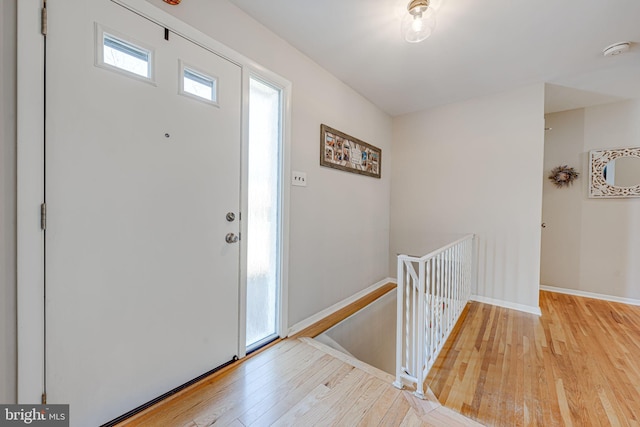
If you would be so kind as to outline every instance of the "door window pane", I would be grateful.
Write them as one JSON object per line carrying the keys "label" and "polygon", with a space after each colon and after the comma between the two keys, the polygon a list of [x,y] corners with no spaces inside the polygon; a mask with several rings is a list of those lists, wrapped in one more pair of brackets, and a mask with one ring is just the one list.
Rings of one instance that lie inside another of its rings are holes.
{"label": "door window pane", "polygon": [[103,38],[103,63],[145,78],[150,78],[150,51],[133,45],[123,40],[117,38],[108,34],[104,33]]}
{"label": "door window pane", "polygon": [[251,77],[250,83],[249,136],[248,198],[247,275],[247,319],[246,344],[249,351],[267,340],[276,336],[278,332],[279,271],[280,199],[279,195],[281,123],[281,90]]}
{"label": "door window pane", "polygon": [[183,66],[183,77],[181,93],[191,95],[214,104],[217,104],[217,79],[206,75]]}

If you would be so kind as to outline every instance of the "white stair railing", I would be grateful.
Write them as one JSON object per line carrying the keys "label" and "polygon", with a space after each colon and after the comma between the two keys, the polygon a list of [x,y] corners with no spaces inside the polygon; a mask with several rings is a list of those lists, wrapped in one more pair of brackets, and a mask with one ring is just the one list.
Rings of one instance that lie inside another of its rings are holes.
{"label": "white stair railing", "polygon": [[401,389],[406,385],[416,384],[415,395],[424,399],[424,381],[469,300],[471,292],[473,253],[473,235],[467,235],[430,253],[420,257],[404,255],[398,255],[397,297],[397,317],[396,380],[393,385]]}

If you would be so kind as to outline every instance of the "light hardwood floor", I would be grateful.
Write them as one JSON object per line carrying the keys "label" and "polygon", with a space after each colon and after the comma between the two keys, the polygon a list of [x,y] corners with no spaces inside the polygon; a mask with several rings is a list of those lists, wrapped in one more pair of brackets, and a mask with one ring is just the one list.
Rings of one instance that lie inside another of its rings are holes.
{"label": "light hardwood floor", "polygon": [[447,426],[479,425],[470,419],[488,426],[640,426],[640,308],[626,305],[541,291],[541,317],[479,303],[470,303],[426,381],[436,395],[429,392],[427,401],[414,398],[410,392],[397,390],[391,386],[392,376],[310,339],[385,292],[381,292],[360,301],[290,339],[280,340],[262,351],[217,373],[124,422],[121,426],[196,426],[225,425],[238,427],[275,425],[288,426],[332,425],[341,426]]}
{"label": "light hardwood floor", "polygon": [[120,425],[135,426],[251,426],[438,426],[444,427],[473,426],[478,424],[439,404],[433,395],[430,400],[415,399],[410,392],[398,390],[391,385],[394,378],[390,375],[321,344],[310,338],[295,338],[284,340],[244,362],[191,388],[128,420]]}
{"label": "light hardwood floor", "polygon": [[640,426],[640,307],[541,291],[540,297],[541,317],[478,303],[471,303],[456,336],[449,340],[426,381],[442,404],[489,426]]}
{"label": "light hardwood floor", "polygon": [[170,397],[120,424],[118,426],[183,426],[188,427],[218,425],[223,426],[346,426],[435,426],[448,427],[481,425],[441,405],[431,393],[427,391],[427,400],[416,399],[410,391],[401,391],[391,385],[395,378],[391,375],[311,339],[391,290],[395,289],[395,284],[390,283],[295,335],[291,338],[277,342],[243,360],[221,370],[204,380]]}

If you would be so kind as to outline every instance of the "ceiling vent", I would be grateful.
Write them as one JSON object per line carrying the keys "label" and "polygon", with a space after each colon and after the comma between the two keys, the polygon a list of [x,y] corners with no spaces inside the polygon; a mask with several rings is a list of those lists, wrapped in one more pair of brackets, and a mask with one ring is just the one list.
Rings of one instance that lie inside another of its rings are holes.
{"label": "ceiling vent", "polygon": [[611,45],[607,47],[603,50],[603,54],[605,57],[618,55],[627,51],[630,47],[630,42],[620,42]]}

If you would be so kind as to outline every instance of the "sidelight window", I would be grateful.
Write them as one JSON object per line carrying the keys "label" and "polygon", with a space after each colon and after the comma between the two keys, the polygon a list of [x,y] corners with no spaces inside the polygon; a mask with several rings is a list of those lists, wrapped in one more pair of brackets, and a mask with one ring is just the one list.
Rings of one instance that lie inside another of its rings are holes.
{"label": "sidelight window", "polygon": [[247,233],[247,318],[246,343],[248,352],[277,337],[278,331],[281,272],[281,190],[281,162],[282,122],[281,117],[282,105],[282,90],[255,78],[251,78],[249,92],[248,204]]}

